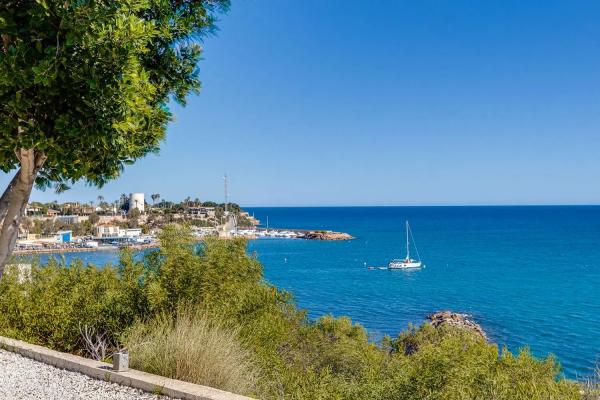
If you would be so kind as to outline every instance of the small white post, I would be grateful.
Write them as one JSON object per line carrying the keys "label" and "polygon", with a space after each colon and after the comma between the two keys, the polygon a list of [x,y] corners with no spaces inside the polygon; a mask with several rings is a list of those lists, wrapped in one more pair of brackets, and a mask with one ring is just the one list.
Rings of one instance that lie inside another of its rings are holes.
{"label": "small white post", "polygon": [[122,351],[113,354],[113,370],[117,372],[120,372],[128,370],[129,368],[128,364],[129,358],[128,352],[124,351]]}

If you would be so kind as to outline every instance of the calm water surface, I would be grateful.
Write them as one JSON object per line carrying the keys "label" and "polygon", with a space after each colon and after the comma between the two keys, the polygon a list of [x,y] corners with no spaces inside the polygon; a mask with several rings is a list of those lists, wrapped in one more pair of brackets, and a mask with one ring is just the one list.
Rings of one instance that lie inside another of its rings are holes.
{"label": "calm water surface", "polygon": [[[515,350],[527,344],[538,357],[554,352],[569,377],[589,375],[600,360],[600,207],[566,207],[351,207],[329,208],[253,208],[247,209],[263,221],[269,216],[270,227],[330,229],[347,232],[358,238],[353,241],[341,242],[265,239],[250,242],[249,251],[256,252],[265,267],[265,275],[270,282],[293,293],[299,305],[309,310],[312,318],[323,314],[346,315],[368,328],[375,340],[386,334],[395,335],[410,323],[420,323],[428,313],[443,309],[471,313],[493,340]],[[392,258],[404,256],[404,220],[409,220],[426,268],[414,271],[367,270],[363,265],[383,266]],[[79,257],[97,264],[118,260],[114,253],[89,253],[67,254],[65,258]]]}

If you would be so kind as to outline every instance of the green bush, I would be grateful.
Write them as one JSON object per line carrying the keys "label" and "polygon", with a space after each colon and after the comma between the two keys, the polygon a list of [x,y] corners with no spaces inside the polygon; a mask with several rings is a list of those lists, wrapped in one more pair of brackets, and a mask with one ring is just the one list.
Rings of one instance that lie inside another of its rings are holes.
{"label": "green bush", "polygon": [[[581,385],[561,378],[558,364],[552,357],[539,361],[526,350],[514,355],[486,342],[475,333],[455,328],[429,326],[411,327],[394,339],[385,338],[380,345],[371,342],[365,329],[346,318],[322,317],[314,321],[308,319],[305,312],[296,308],[290,295],[265,282],[260,262],[247,255],[246,242],[241,239],[225,240],[209,239],[198,246],[187,228],[166,227],[161,237],[161,249],[136,261],[131,253],[124,253],[118,266],[94,267],[75,262],[69,267],[54,261],[43,267],[34,266],[31,281],[19,283],[15,271],[8,271],[0,283],[0,334],[76,353],[86,353],[80,337],[80,326],[86,325],[108,335],[113,344],[131,346],[133,365],[148,371],[241,392],[265,399],[441,399],[582,399]],[[202,314],[180,314],[182,306],[202,310]],[[587,394],[597,390],[595,385],[588,385]]]}
{"label": "green bush", "polygon": [[[439,399],[580,399],[579,386],[575,383],[559,378],[559,368],[554,359],[550,357],[542,361],[535,359],[526,349],[515,357],[504,349],[499,358],[497,346],[488,343],[478,335],[462,329],[445,327],[435,328],[429,325],[425,325],[418,329],[400,336],[394,345],[401,351],[397,353],[400,360],[402,373],[394,378],[390,392],[402,394],[402,398],[411,399],[433,398]],[[407,341],[417,350],[406,353]]]}
{"label": "green bush", "polygon": [[109,265],[103,268],[97,268],[90,265],[85,266],[79,261],[75,261],[67,268],[62,262],[51,260],[45,268],[33,264],[31,279],[18,283],[16,270],[9,270],[0,283],[0,334],[2,334],[64,351],[77,352],[83,351],[80,332],[81,327],[88,326],[110,334],[121,332],[123,328],[132,324],[138,316],[144,313],[144,296],[135,282],[139,277],[139,272],[131,271],[137,266],[131,265],[120,268]]}

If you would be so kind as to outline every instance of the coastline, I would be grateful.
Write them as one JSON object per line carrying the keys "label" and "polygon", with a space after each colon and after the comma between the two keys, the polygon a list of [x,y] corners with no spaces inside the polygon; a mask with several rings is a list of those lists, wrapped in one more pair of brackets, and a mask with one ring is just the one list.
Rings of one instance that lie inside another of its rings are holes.
{"label": "coastline", "polygon": [[[24,255],[47,254],[74,253],[94,252],[109,251],[118,251],[123,247],[113,246],[102,246],[100,247],[64,247],[56,248],[38,249],[16,250],[13,253],[13,255]],[[126,246],[127,249],[140,250],[153,248],[157,248],[161,245],[158,243],[153,243],[149,244],[140,244],[136,245]]]}
{"label": "coastline", "polygon": [[[297,294],[298,303],[315,317],[328,313],[351,316],[377,335],[394,334],[409,323],[419,323],[425,315],[441,308],[457,310],[471,315],[488,333],[491,340],[514,351],[529,344],[534,355],[544,357],[550,353],[559,357],[567,377],[591,375],[598,355],[597,316],[594,311],[600,302],[596,293],[599,276],[595,267],[600,259],[600,250],[594,245],[600,232],[600,207],[563,207],[556,213],[549,207],[375,207],[369,208],[349,207],[334,210],[327,208],[293,209],[266,209],[256,213],[258,218],[271,215],[270,219],[286,230],[305,227],[309,230],[328,229],[352,233],[358,239],[340,243],[268,238],[248,241],[250,254],[256,253],[264,267],[266,279]],[[403,255],[404,236],[401,228],[408,217],[415,229],[415,238],[427,267],[419,271],[369,271],[363,265],[383,265],[392,258]],[[84,258],[97,265],[103,265],[106,261],[118,262],[118,253],[100,249],[69,254],[70,249],[54,250],[55,257]],[[579,299],[586,304],[558,301],[568,295],[567,283],[578,292]],[[569,239],[565,248],[565,231],[577,232],[578,250]],[[569,251],[558,255],[547,250],[562,247]],[[16,258],[45,258],[49,255],[24,255]],[[570,337],[563,343],[558,343],[551,337]],[[515,243],[528,244],[513,253]],[[530,320],[528,327],[521,323],[525,319]],[[543,281],[545,286],[530,286]],[[549,336],[536,332],[548,332]]]}
{"label": "coastline", "polygon": [[[159,242],[144,244],[134,244],[121,247],[117,246],[79,247],[74,247],[68,246],[37,249],[14,250],[13,255],[57,254],[68,253],[83,253],[87,252],[116,251],[125,248],[135,250],[141,250],[161,247]],[[288,230],[289,231],[302,232],[302,236],[294,237],[285,237],[279,236],[275,238],[294,239],[312,240],[319,241],[338,241],[353,240],[356,238],[349,234],[342,232],[326,231],[304,230]],[[242,234],[240,235],[234,235],[230,237],[221,237],[221,239],[231,239],[237,237],[241,237],[250,240],[258,240],[269,236],[259,236],[255,234]],[[273,229],[272,231],[281,232],[286,230],[282,229]],[[203,240],[200,237],[199,241]]]}

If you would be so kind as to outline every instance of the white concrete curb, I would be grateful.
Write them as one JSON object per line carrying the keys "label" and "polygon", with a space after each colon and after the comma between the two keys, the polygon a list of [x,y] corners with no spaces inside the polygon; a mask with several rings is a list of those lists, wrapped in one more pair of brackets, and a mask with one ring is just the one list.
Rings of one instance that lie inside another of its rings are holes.
{"label": "white concrete curb", "polygon": [[34,345],[21,341],[0,336],[0,348],[16,353],[29,358],[67,370],[81,373],[92,378],[111,382],[153,393],[165,395],[170,397],[188,400],[251,400],[251,398],[208,387],[159,376],[131,369],[123,372],[115,372],[110,364],[56,351],[40,346]]}

